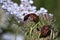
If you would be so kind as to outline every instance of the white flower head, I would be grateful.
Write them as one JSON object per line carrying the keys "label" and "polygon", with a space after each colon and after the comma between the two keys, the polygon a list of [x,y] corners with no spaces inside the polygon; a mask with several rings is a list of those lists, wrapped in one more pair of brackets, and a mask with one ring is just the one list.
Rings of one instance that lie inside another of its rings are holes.
{"label": "white flower head", "polygon": [[2,5],[2,9],[6,9],[8,8],[4,5]]}
{"label": "white flower head", "polygon": [[23,7],[23,4],[20,4],[20,7]]}
{"label": "white flower head", "polygon": [[47,13],[48,12],[45,8],[41,7],[43,8],[40,8],[40,11],[43,13]]}
{"label": "white flower head", "polygon": [[39,15],[40,15],[41,11],[39,10],[34,14]]}
{"label": "white flower head", "polygon": [[53,17],[52,16],[54,15],[50,13],[49,12],[49,16]]}
{"label": "white flower head", "polygon": [[30,0],[29,3],[32,4],[33,4],[33,0]]}
{"label": "white flower head", "polygon": [[45,8],[41,7],[40,10],[45,10]]}
{"label": "white flower head", "polygon": [[[2,7],[3,9],[7,9],[8,13],[9,11],[11,15],[12,14],[23,20],[24,20],[24,16],[29,14],[32,13],[36,14],[37,15],[42,14],[40,13],[47,14],[48,10],[44,9],[46,8],[41,7],[40,10],[36,10],[36,6],[32,6],[31,4],[33,4],[33,0],[21,0],[21,3],[18,7],[18,4],[13,2],[10,0],[6,1],[8,2],[3,2],[4,6],[3,4]],[[51,16],[50,13],[49,15]]]}
{"label": "white flower head", "polygon": [[45,11],[43,12],[47,13],[49,11],[45,9]]}
{"label": "white flower head", "polygon": [[35,10],[36,10],[36,6],[32,6],[32,9]]}

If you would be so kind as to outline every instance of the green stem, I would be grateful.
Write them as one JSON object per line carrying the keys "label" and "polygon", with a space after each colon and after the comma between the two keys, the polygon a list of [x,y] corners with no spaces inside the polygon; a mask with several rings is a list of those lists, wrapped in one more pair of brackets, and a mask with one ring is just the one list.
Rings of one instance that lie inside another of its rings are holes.
{"label": "green stem", "polygon": [[51,35],[50,36],[51,40],[53,40],[53,31],[51,29]]}
{"label": "green stem", "polygon": [[16,40],[18,32],[19,32],[19,27],[18,27],[15,34],[15,40]]}
{"label": "green stem", "polygon": [[38,40],[40,40],[40,36],[41,34],[38,35]]}
{"label": "green stem", "polygon": [[32,31],[40,22],[38,22],[35,26],[30,28],[30,36],[32,32]]}

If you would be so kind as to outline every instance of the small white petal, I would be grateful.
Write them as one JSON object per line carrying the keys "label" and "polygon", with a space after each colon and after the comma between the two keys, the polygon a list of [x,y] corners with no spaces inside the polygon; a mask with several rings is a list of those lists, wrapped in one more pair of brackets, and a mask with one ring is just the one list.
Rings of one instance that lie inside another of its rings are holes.
{"label": "small white petal", "polygon": [[3,2],[3,5],[7,5],[7,2]]}
{"label": "small white petal", "polygon": [[6,7],[4,6],[6,5],[2,5],[2,8]]}
{"label": "small white petal", "polygon": [[10,12],[10,14],[13,14],[13,12]]}
{"label": "small white petal", "polygon": [[41,11],[39,10],[34,14],[39,15],[41,14]]}
{"label": "small white petal", "polygon": [[31,11],[28,13],[36,13],[32,11]]}
{"label": "small white petal", "polygon": [[20,7],[23,7],[23,4],[20,4]]}
{"label": "small white petal", "polygon": [[4,5],[2,5],[2,9],[6,9],[6,6]]}
{"label": "small white petal", "polygon": [[8,6],[7,11],[11,11],[12,10],[10,6],[9,8]]}
{"label": "small white petal", "polygon": [[12,2],[8,2],[8,5],[12,5],[15,4],[11,1]]}
{"label": "small white petal", "polygon": [[40,8],[40,10],[45,10],[45,8]]}
{"label": "small white petal", "polygon": [[35,10],[37,8],[34,6],[31,8]]}
{"label": "small white petal", "polygon": [[23,1],[25,0],[21,0],[19,1]]}
{"label": "small white petal", "polygon": [[18,7],[18,4],[16,3],[12,4],[15,6],[13,7]]}
{"label": "small white petal", "polygon": [[21,14],[23,16],[24,16],[29,12],[27,11],[22,11]]}
{"label": "small white petal", "polygon": [[24,16],[22,16],[20,17],[22,21],[24,20]]}
{"label": "small white petal", "polygon": [[28,2],[31,4],[33,4],[33,1],[32,0]]}
{"label": "small white petal", "polygon": [[49,15],[52,16],[54,15],[50,13]]}
{"label": "small white petal", "polygon": [[40,11],[35,12],[39,14],[42,12]]}
{"label": "small white petal", "polygon": [[13,14],[17,14],[16,10],[15,12],[14,10]]}
{"label": "small white petal", "polygon": [[49,10],[45,10],[43,11],[47,13],[48,11]]}

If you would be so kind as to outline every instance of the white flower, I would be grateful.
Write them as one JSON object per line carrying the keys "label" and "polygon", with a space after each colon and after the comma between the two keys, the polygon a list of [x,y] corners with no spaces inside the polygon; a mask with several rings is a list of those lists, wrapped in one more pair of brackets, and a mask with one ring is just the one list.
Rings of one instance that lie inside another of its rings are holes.
{"label": "white flower", "polygon": [[48,11],[44,8],[40,8],[41,13],[47,13]]}
{"label": "white flower", "polygon": [[49,16],[53,17],[52,16],[54,15],[50,13],[49,12]]}
{"label": "white flower", "polygon": [[21,2],[20,6],[21,4],[25,7],[27,7],[29,4],[30,6],[29,2]]}
{"label": "white flower", "polygon": [[2,5],[2,9],[6,9],[8,8],[4,5]]}
{"label": "white flower", "polygon": [[10,12],[12,9],[11,7],[8,7],[7,10],[8,11]]}
{"label": "white flower", "polygon": [[18,6],[18,4],[16,3],[12,4],[15,6]]}
{"label": "white flower", "polygon": [[7,3],[11,2],[11,0],[7,0]]}
{"label": "white flower", "polygon": [[0,0],[0,3],[2,3],[7,0]]}
{"label": "white flower", "polygon": [[7,2],[3,2],[3,5],[7,5]]}
{"label": "white flower", "polygon": [[31,8],[30,6],[28,10],[32,11],[37,9],[36,8],[31,6]]}
{"label": "white flower", "polygon": [[45,9],[44,8],[40,8],[41,13],[44,13]]}
{"label": "white flower", "polygon": [[49,11],[45,9],[44,12],[47,13]]}
{"label": "white flower", "polygon": [[10,13],[11,14],[13,14],[12,10]]}
{"label": "white flower", "polygon": [[39,10],[34,14],[40,15],[41,11]]}
{"label": "white flower", "polygon": [[21,12],[26,10],[26,8],[25,7],[21,7],[20,10]]}
{"label": "white flower", "polygon": [[27,15],[28,13],[28,11],[22,11],[21,14],[23,16]]}
{"label": "white flower", "polygon": [[28,0],[19,0],[22,2],[28,2]]}
{"label": "white flower", "polygon": [[30,11],[29,14],[31,13],[35,13],[35,11]]}
{"label": "white flower", "polygon": [[4,1],[0,0],[0,3],[4,3],[2,2]]}
{"label": "white flower", "polygon": [[33,1],[31,0],[28,2],[31,4],[33,4]]}
{"label": "white flower", "polygon": [[27,8],[28,10],[31,9],[31,5],[30,4]]}
{"label": "white flower", "polygon": [[32,9],[35,10],[36,10],[36,6],[32,6]]}
{"label": "white flower", "polygon": [[23,15],[19,12],[17,12],[16,16],[18,17]]}
{"label": "white flower", "polygon": [[40,10],[44,10],[46,9],[42,7],[41,9],[40,7]]}
{"label": "white flower", "polygon": [[16,14],[18,13],[15,11],[13,11],[14,16]]}
{"label": "white flower", "polygon": [[20,18],[23,22],[24,20],[24,16],[20,16]]}
{"label": "white flower", "polygon": [[21,11],[20,12],[20,7],[17,7],[16,10],[19,14]]}
{"label": "white flower", "polygon": [[23,4],[20,4],[20,7],[23,7]]}

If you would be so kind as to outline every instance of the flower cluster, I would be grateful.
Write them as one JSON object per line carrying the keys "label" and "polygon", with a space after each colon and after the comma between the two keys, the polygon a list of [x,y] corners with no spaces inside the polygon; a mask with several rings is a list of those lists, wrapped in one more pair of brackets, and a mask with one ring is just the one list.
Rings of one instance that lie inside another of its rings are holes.
{"label": "flower cluster", "polygon": [[48,11],[42,7],[42,8],[39,9],[41,10],[36,10],[36,6],[32,6],[31,4],[33,4],[33,0],[21,0],[21,4],[19,5],[16,3],[12,2],[12,0],[1,0],[0,3],[3,4],[2,7],[2,9],[4,9],[8,11],[9,13],[14,15],[20,19],[24,20],[24,16],[28,14],[33,13],[39,15],[41,13],[46,14]]}

